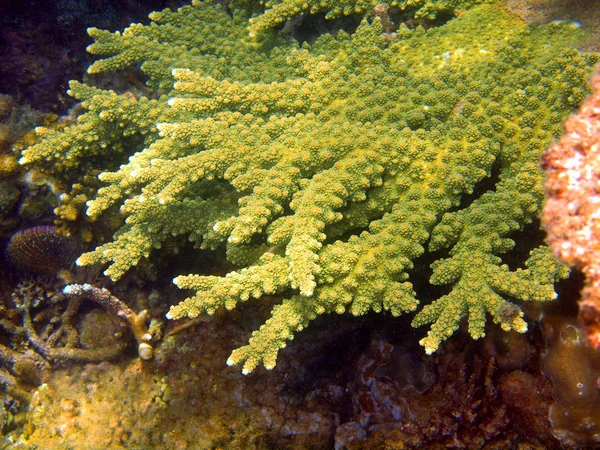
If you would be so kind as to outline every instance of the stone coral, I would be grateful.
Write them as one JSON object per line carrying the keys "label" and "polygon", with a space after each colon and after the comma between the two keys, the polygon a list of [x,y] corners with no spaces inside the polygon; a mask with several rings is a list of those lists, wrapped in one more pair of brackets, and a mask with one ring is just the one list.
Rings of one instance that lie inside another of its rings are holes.
{"label": "stone coral", "polygon": [[[116,280],[172,235],[186,235],[201,248],[226,249],[228,259],[240,268],[224,277],[191,275],[176,277],[175,284],[198,293],[170,309],[169,318],[193,317],[268,294],[281,294],[283,299],[245,347],[233,351],[228,364],[242,363],[245,374],[260,364],[273,369],[280,348],[319,314],[348,311],[355,315],[384,310],[397,315],[416,310],[419,303],[409,279],[415,261],[428,248],[434,258],[432,284],[449,285],[449,293],[425,306],[414,318],[413,326],[433,324],[421,343],[430,354],[468,318],[470,335],[482,338],[488,313],[504,330],[526,331],[522,310],[506,298],[541,301],[555,299],[553,283],[569,273],[544,246],[533,250],[524,268],[510,270],[499,257],[513,248],[515,232],[539,216],[543,195],[543,175],[537,164],[543,149],[561,133],[561,121],[585,97],[587,77],[598,55],[580,53],[571,46],[582,37],[581,29],[556,22],[533,31],[499,6],[486,5],[472,9],[441,26],[426,30],[401,27],[394,39],[382,35],[381,21],[363,22],[354,34],[324,35],[312,46],[274,40],[259,48],[246,38],[245,23],[239,14],[232,17],[207,3],[197,2],[176,12],[153,13],[151,26],[133,25],[121,34],[90,30],[96,41],[89,50],[106,58],[92,65],[90,72],[114,70],[142,60],[151,87],[169,92],[158,100],[134,99],[74,82],[71,89],[89,111],[76,125],[23,152],[23,164],[48,159],[74,165],[87,155],[121,151],[133,154],[118,170],[100,175],[106,185],[88,205],[87,215],[96,219],[118,203],[127,221],[111,241],[80,257],[78,264],[110,263],[106,274]],[[496,186],[486,191],[480,185],[491,177]]]}
{"label": "stone coral", "polygon": [[[260,3],[264,5],[266,9],[263,14],[250,19],[249,33],[251,37],[256,37],[298,15],[305,13],[325,13],[325,19],[332,19],[342,16],[367,13],[381,2],[373,0],[261,0]],[[393,0],[385,4],[403,11],[407,11],[416,18],[435,19],[442,15],[451,16],[460,10],[467,9],[476,5],[494,2],[498,0]]]}

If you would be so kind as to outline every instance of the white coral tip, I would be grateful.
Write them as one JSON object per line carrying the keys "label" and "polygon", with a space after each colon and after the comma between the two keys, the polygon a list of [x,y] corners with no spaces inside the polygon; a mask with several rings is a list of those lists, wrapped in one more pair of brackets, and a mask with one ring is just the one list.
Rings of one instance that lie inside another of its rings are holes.
{"label": "white coral tip", "polygon": [[75,285],[68,285],[63,288],[63,294],[68,295],[69,295],[75,292]]}

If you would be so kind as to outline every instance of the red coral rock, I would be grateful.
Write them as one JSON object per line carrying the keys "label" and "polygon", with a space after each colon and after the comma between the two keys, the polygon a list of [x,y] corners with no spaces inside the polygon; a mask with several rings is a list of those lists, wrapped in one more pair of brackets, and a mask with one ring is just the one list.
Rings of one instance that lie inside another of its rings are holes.
{"label": "red coral rock", "polygon": [[586,283],[580,304],[580,318],[584,324],[589,343],[600,349],[600,73],[596,72],[592,80],[593,95],[584,101],[578,113],[570,117],[565,124],[563,138],[546,151],[542,158],[542,166],[547,175],[546,188],[547,197],[543,215],[543,222],[548,234],[547,241],[557,256],[569,265],[579,268],[586,275]]}

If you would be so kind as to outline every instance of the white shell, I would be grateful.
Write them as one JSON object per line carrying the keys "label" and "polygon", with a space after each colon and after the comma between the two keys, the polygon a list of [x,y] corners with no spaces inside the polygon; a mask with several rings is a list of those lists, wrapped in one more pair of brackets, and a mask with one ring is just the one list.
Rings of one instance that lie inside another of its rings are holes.
{"label": "white shell", "polygon": [[140,358],[144,360],[148,360],[152,359],[153,355],[153,349],[151,345],[147,343],[141,343],[138,347],[138,354]]}

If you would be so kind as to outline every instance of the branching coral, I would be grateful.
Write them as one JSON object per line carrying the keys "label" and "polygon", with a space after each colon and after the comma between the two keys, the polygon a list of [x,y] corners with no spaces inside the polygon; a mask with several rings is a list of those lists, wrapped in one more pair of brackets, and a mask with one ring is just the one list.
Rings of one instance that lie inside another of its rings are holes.
{"label": "branching coral", "polygon": [[[567,269],[556,261],[546,247],[533,250],[525,269],[509,270],[499,257],[516,245],[510,236],[538,217],[543,197],[542,174],[537,165],[542,151],[561,131],[561,121],[585,96],[587,76],[599,57],[570,48],[583,34],[576,27],[554,23],[533,31],[499,6],[479,6],[437,28],[409,30],[401,27],[395,40],[381,35],[381,21],[363,22],[354,34],[324,35],[312,46],[272,41],[271,51],[245,40],[244,22],[202,2],[173,12],[154,13],[151,26],[133,25],[122,34],[91,31],[97,42],[89,49],[107,58],[92,65],[91,71],[114,70],[143,59],[150,86],[172,91],[158,100],[131,99],[74,82],[71,89],[89,110],[79,124],[23,152],[23,164],[50,158],[74,164],[86,155],[128,149],[133,154],[119,170],[100,175],[106,185],[88,205],[88,216],[96,218],[118,203],[127,221],[111,241],[80,257],[78,264],[111,263],[105,273],[116,280],[171,235],[186,235],[201,248],[226,249],[228,260],[242,268],[223,277],[190,275],[175,278],[177,286],[198,292],[169,311],[169,318],[193,317],[268,294],[281,294],[283,299],[263,326],[253,333],[248,345],[232,352],[229,364],[244,363],[245,374],[261,364],[273,368],[280,348],[319,314],[348,311],[356,315],[385,310],[397,315],[416,310],[419,302],[408,279],[415,260],[428,248],[436,256],[431,284],[449,284],[450,293],[424,307],[415,317],[413,325],[433,324],[422,344],[430,354],[468,318],[470,335],[483,337],[487,313],[506,330],[526,331],[522,311],[506,298],[541,301],[554,299],[553,281],[565,277]],[[477,186],[497,171],[495,189],[481,193]]]}
{"label": "branching coral", "polygon": [[63,289],[63,294],[80,299],[86,298],[90,299],[114,313],[123,320],[127,321],[135,338],[138,343],[138,353],[141,358],[145,360],[151,359],[153,354],[153,349],[149,342],[152,338],[147,326],[146,322],[148,311],[144,310],[139,313],[135,313],[124,303],[114,296],[106,288],[100,288],[87,284],[82,285],[76,284],[70,284]]}
{"label": "branching coral", "polygon": [[[355,14],[363,14],[368,12],[381,2],[373,0],[261,0],[260,3],[264,5],[266,9],[263,14],[250,19],[249,33],[252,38],[267,31],[302,13],[326,13],[324,18],[329,19]],[[404,11],[408,10],[417,18],[435,19],[442,15],[453,15],[458,11],[472,7],[480,4],[496,2],[498,0],[392,0],[386,4]]]}
{"label": "branching coral", "polygon": [[[70,285],[61,293],[54,290],[55,286],[33,281],[24,281],[19,284],[11,296],[16,309],[21,317],[21,324],[17,325],[4,318],[0,319],[0,326],[12,335],[23,335],[39,354],[30,353],[30,357],[36,356],[42,362],[44,357],[51,361],[102,361],[117,357],[127,346],[127,340],[123,339],[112,341],[107,345],[87,348],[81,346],[80,335],[75,322],[83,298],[88,298],[97,303],[127,322],[145,355],[151,357],[151,348],[148,342],[150,339],[145,322],[147,312],[135,314],[123,303],[104,290],[87,285]],[[66,303],[65,294],[70,296]]]}

